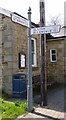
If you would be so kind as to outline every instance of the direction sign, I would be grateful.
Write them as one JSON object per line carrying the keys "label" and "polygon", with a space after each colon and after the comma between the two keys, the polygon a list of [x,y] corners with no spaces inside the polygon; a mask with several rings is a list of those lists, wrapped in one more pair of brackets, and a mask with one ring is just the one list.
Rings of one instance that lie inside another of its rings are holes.
{"label": "direction sign", "polygon": [[13,12],[12,14],[12,21],[13,21],[20,24],[28,27],[28,20],[15,14]]}
{"label": "direction sign", "polygon": [[58,33],[60,30],[60,25],[55,25],[51,26],[44,27],[32,28],[31,30],[31,34],[41,34],[54,33]]}

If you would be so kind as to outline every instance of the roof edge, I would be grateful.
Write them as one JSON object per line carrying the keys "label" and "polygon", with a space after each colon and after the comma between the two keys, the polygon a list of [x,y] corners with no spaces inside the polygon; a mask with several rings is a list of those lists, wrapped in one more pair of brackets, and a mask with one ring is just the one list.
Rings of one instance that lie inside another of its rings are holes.
{"label": "roof edge", "polygon": [[54,40],[58,41],[56,40],[62,40],[66,39],[66,36],[59,36],[61,37],[56,37],[48,39],[46,40],[49,41],[56,41]]}
{"label": "roof edge", "polygon": [[[12,12],[3,8],[0,7],[0,13],[6,15],[6,16],[11,18],[11,14],[13,13],[27,20],[28,20],[28,19],[19,14],[15,12]],[[32,23],[32,27],[37,26],[35,27],[40,27],[38,25],[33,22],[30,23]]]}
{"label": "roof edge", "polygon": [[10,16],[11,12],[11,11],[5,9],[0,7],[0,13],[6,15],[6,16],[11,17],[11,14]]}

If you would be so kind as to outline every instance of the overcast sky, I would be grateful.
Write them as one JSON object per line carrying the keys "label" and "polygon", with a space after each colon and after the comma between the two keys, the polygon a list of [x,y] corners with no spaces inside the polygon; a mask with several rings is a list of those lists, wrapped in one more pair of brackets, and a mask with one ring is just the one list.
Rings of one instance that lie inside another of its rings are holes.
{"label": "overcast sky", "polygon": [[[13,12],[16,12],[23,16],[27,18],[29,16],[27,14],[29,6],[31,7],[32,11],[32,15],[31,16],[32,22],[38,23],[40,21],[39,14],[39,0],[0,0],[0,7],[4,8]],[[49,22],[52,17],[60,15],[58,16],[60,16],[62,21],[63,21],[64,15],[64,1],[66,0],[45,0],[45,12],[46,22]]]}

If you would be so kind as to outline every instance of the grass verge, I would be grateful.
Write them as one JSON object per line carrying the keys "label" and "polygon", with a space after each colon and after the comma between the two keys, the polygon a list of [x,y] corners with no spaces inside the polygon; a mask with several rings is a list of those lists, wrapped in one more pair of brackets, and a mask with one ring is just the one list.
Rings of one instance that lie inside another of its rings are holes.
{"label": "grass verge", "polygon": [[17,116],[24,114],[28,113],[27,112],[26,107],[27,106],[26,102],[22,102],[18,101],[12,102],[12,103],[4,100],[0,98],[0,110],[1,112],[0,113],[2,113],[0,117],[1,118],[2,116],[2,120],[8,118],[6,119],[11,118],[9,119],[14,118],[12,119],[17,118]]}

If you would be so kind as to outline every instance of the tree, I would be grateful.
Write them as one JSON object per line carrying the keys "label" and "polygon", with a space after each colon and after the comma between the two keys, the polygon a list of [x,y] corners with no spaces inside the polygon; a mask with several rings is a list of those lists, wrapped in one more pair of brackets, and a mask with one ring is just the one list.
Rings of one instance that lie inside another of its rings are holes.
{"label": "tree", "polygon": [[49,25],[63,25],[63,20],[61,16],[62,15],[57,15],[59,16],[52,16],[49,21],[49,22],[46,23]]}

